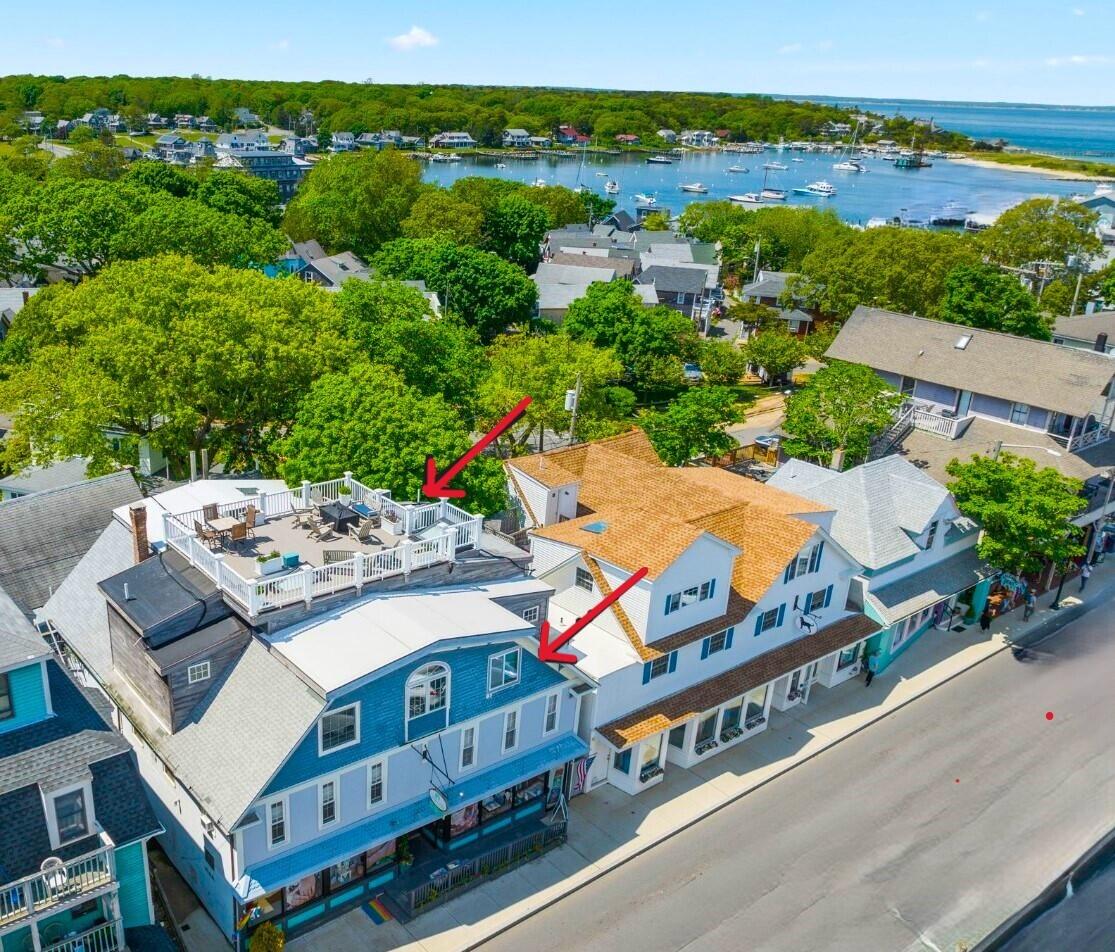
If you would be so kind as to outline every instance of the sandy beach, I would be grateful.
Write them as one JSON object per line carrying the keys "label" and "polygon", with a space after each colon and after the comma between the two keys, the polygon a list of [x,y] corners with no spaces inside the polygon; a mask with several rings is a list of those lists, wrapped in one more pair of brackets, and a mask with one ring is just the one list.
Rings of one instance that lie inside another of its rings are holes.
{"label": "sandy beach", "polygon": [[1076,180],[1096,182],[1105,181],[1115,181],[1112,177],[1094,175],[1082,172],[1063,170],[1057,170],[1028,165],[1018,165],[996,162],[991,160],[969,157],[947,160],[953,163],[1000,170],[1042,175],[1051,178],[1061,180]]}

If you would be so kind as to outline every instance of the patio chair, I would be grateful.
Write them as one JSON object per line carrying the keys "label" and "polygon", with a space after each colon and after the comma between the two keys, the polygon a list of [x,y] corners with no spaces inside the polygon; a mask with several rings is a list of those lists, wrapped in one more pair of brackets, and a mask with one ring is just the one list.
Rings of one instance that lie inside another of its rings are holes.
{"label": "patio chair", "polygon": [[232,548],[236,548],[238,544],[247,540],[248,536],[248,528],[245,522],[240,522],[233,526],[228,534],[229,540],[229,544]]}
{"label": "patio chair", "polygon": [[337,537],[332,526],[327,523],[313,526],[309,532],[309,537],[317,541],[322,542],[331,540]]}
{"label": "patio chair", "polygon": [[203,516],[206,522],[219,518],[218,504],[213,503],[203,505]]}
{"label": "patio chair", "polygon": [[219,533],[195,520],[194,522],[195,532],[202,542],[212,549],[215,543],[219,543],[220,539]]}
{"label": "patio chair", "polygon": [[248,536],[254,538],[255,532],[254,532],[259,512],[255,506],[250,505],[246,508],[245,515],[244,524],[246,528]]}
{"label": "patio chair", "polygon": [[295,528],[310,530],[316,527],[319,521],[315,521],[315,513],[311,510],[304,510],[302,511],[296,511],[294,515],[294,522]]}
{"label": "patio chair", "polygon": [[348,525],[348,534],[356,541],[366,544],[379,541],[373,533],[374,528],[378,528],[379,522],[374,519],[370,518],[361,522],[359,526]]}

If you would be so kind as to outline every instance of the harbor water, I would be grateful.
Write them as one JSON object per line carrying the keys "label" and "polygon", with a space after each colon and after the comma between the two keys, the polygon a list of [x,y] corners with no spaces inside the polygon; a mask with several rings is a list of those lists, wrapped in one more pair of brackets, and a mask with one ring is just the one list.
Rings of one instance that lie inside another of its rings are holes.
{"label": "harbor water", "polygon": [[[942,158],[933,159],[932,167],[900,170],[895,163],[878,158],[864,159],[865,173],[834,171],[839,155],[769,149],[760,155],[722,152],[694,152],[672,157],[672,164],[647,164],[645,154],[627,153],[619,155],[587,154],[582,165],[581,156],[516,159],[464,154],[460,162],[427,164],[424,179],[445,186],[466,175],[494,176],[529,183],[539,180],[572,188],[580,184],[605,197],[604,184],[611,178],[621,186],[618,194],[608,195],[619,207],[634,210],[636,194],[654,195],[658,206],[678,215],[691,201],[724,200],[730,196],[760,191],[764,184],[787,191],[786,204],[833,208],[846,222],[865,224],[871,218],[898,218],[922,222],[948,208],[993,215],[1028,198],[1041,195],[1062,196],[1092,192],[1092,183],[997,168],[984,168]],[[824,179],[838,190],[831,198],[794,193],[791,189]],[[681,184],[699,183],[708,188],[706,195],[680,191]],[[786,164],[786,170],[764,170],[763,164],[771,162]],[[731,166],[747,167],[746,173],[728,172]]]}

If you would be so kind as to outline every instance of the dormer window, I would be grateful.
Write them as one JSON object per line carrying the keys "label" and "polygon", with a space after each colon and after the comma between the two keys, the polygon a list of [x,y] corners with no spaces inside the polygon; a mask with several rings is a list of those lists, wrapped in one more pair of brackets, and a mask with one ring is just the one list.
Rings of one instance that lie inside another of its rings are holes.
{"label": "dormer window", "polygon": [[0,675],[0,721],[13,718],[15,713],[8,673],[4,673]]}
{"label": "dormer window", "polygon": [[519,681],[521,652],[520,648],[515,648],[489,657],[488,674],[488,689],[489,693],[514,684]]}
{"label": "dormer window", "polygon": [[59,846],[89,836],[91,826],[88,815],[85,788],[81,787],[75,790],[53,796],[52,804]]}
{"label": "dormer window", "polygon": [[449,668],[441,663],[433,663],[420,668],[411,675],[407,683],[407,719],[413,719],[443,709],[447,706],[449,683]]}
{"label": "dormer window", "polygon": [[924,546],[925,551],[932,548],[939,528],[939,520],[934,520],[930,525],[928,529]]}
{"label": "dormer window", "polygon": [[319,722],[319,754],[325,754],[358,743],[359,739],[359,704],[354,704],[330,712],[322,716]]}

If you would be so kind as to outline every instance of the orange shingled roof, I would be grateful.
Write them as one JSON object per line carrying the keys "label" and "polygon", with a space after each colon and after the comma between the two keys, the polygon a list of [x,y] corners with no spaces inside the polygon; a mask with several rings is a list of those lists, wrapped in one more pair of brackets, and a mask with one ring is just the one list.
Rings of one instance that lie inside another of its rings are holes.
{"label": "orange shingled roof", "polygon": [[831,507],[754,480],[745,478],[721,468],[713,467],[687,467],[674,470],[677,476],[689,483],[719,492],[737,502],[756,503],[766,509],[786,515],[833,511]]}
{"label": "orange shingled roof", "polygon": [[622,457],[662,469],[663,465],[643,431],[636,428],[626,433],[592,442],[532,455],[514,458],[508,464],[541,483],[550,487],[567,484],[581,479],[586,459],[602,451],[607,451]]}

